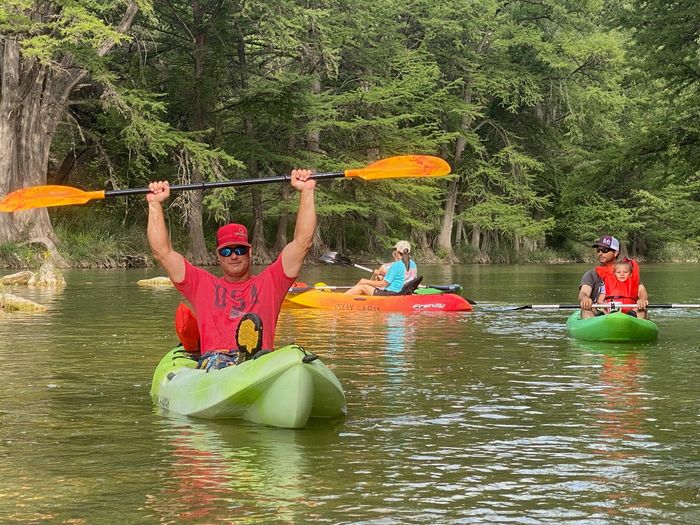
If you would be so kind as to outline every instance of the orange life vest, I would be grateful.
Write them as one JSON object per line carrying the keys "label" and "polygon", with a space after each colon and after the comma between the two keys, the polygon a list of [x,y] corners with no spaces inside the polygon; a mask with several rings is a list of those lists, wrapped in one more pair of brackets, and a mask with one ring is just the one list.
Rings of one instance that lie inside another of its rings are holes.
{"label": "orange life vest", "polygon": [[[639,265],[636,261],[629,259],[624,260],[632,264],[632,271],[629,278],[624,282],[619,281],[614,274],[614,266],[600,267],[596,267],[596,272],[604,282],[606,295],[605,300],[612,300],[619,303],[636,303],[638,299],[638,294],[640,279]],[[628,311],[632,309],[623,309],[623,311]]]}

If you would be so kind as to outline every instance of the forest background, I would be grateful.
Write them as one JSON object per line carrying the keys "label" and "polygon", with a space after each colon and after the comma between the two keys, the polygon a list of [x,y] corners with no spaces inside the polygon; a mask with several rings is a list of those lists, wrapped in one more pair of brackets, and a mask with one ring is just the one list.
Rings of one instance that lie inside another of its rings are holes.
{"label": "forest background", "polygon": [[[386,156],[417,153],[439,155],[451,163],[453,175],[440,180],[338,181],[317,184],[318,226],[313,255],[332,249],[364,258],[387,259],[387,249],[400,238],[412,241],[419,262],[549,262],[582,260],[590,256],[589,244],[600,234],[612,233],[622,240],[625,253],[645,260],[698,261],[700,233],[700,4],[695,0],[373,0],[133,0],[4,0],[0,8],[0,196],[27,185],[64,184],[90,190],[147,186],[148,181],[165,179],[179,183],[271,176],[302,166],[328,172],[362,166]],[[0,266],[31,266],[48,255],[72,266],[133,266],[151,263],[145,237],[146,205],[142,196],[0,215]],[[291,237],[298,198],[287,184],[177,194],[169,203],[168,216],[175,246],[197,264],[213,263],[214,230],[225,221],[243,222],[250,227],[256,263],[269,261]]]}

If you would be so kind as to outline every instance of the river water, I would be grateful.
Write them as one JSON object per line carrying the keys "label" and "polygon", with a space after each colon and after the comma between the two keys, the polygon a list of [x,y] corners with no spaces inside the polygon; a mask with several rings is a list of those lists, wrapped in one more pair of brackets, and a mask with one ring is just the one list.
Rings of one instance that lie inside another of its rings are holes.
{"label": "river water", "polygon": [[[424,284],[457,282],[478,305],[469,313],[384,314],[373,312],[328,312],[300,309],[282,310],[277,343],[298,342],[320,356],[345,386],[349,414],[342,420],[314,422],[303,430],[280,430],[242,422],[210,422],[169,415],[153,407],[149,397],[151,375],[161,355],[175,343],[173,312],[180,299],[174,290],[137,287],[138,280],[163,274],[155,270],[68,271],[66,288],[58,293],[16,287],[12,292],[51,307],[45,314],[12,314],[0,319],[0,354],[6,364],[0,387],[0,523],[374,523],[700,523],[700,310],[653,310],[660,332],[657,342],[640,344],[581,343],[567,338],[564,321],[571,310],[511,311],[507,308],[530,303],[574,303],[583,265],[531,266],[423,266]],[[653,303],[700,302],[697,277],[700,265],[644,265],[643,275]],[[317,266],[304,269],[301,279],[309,283],[349,284],[366,274],[353,268]]]}

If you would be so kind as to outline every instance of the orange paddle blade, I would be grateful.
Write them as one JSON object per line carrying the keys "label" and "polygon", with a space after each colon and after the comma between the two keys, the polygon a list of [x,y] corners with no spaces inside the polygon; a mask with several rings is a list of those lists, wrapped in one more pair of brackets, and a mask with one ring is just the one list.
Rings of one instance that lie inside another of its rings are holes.
{"label": "orange paddle blade", "polygon": [[92,200],[105,198],[104,190],[86,192],[73,187],[56,185],[45,185],[41,186],[28,187],[17,190],[3,197],[0,201],[0,212],[12,212],[43,207],[82,204]]}
{"label": "orange paddle blade", "polygon": [[407,155],[391,157],[377,161],[363,168],[345,170],[345,177],[357,177],[368,180],[408,177],[437,177],[444,176],[450,173],[451,169],[448,163],[441,158],[433,156],[421,155]]}

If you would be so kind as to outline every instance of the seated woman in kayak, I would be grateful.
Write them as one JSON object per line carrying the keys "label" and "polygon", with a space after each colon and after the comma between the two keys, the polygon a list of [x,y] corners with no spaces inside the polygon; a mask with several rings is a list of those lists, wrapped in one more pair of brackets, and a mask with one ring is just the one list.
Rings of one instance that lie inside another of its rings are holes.
{"label": "seated woman in kayak", "polygon": [[398,295],[405,283],[417,277],[417,267],[414,261],[410,257],[410,244],[406,241],[400,241],[395,244],[392,256],[394,260],[383,275],[377,270],[376,279],[362,279],[354,286],[344,293],[352,295],[373,295],[375,296]]}
{"label": "seated woman in kayak", "polygon": [[[616,303],[623,304],[638,303],[639,299],[640,278],[639,277],[639,267],[636,261],[630,259],[626,259],[621,261],[616,262],[612,268],[600,267],[596,268],[596,271],[604,282],[604,284],[596,301],[598,304],[611,301]],[[637,308],[623,308],[621,312],[637,317],[645,319],[647,318],[646,310],[640,306]]]}
{"label": "seated woman in kayak", "polygon": [[[397,259],[395,256],[393,261],[382,264],[378,269],[373,270],[372,275],[372,279],[377,280],[383,279],[386,275],[391,265],[395,263]],[[410,244],[406,241],[398,241],[393,249],[401,254],[407,249],[410,254]],[[412,280],[417,278],[417,267],[414,262],[409,269],[409,273],[406,275],[405,282]]]}

